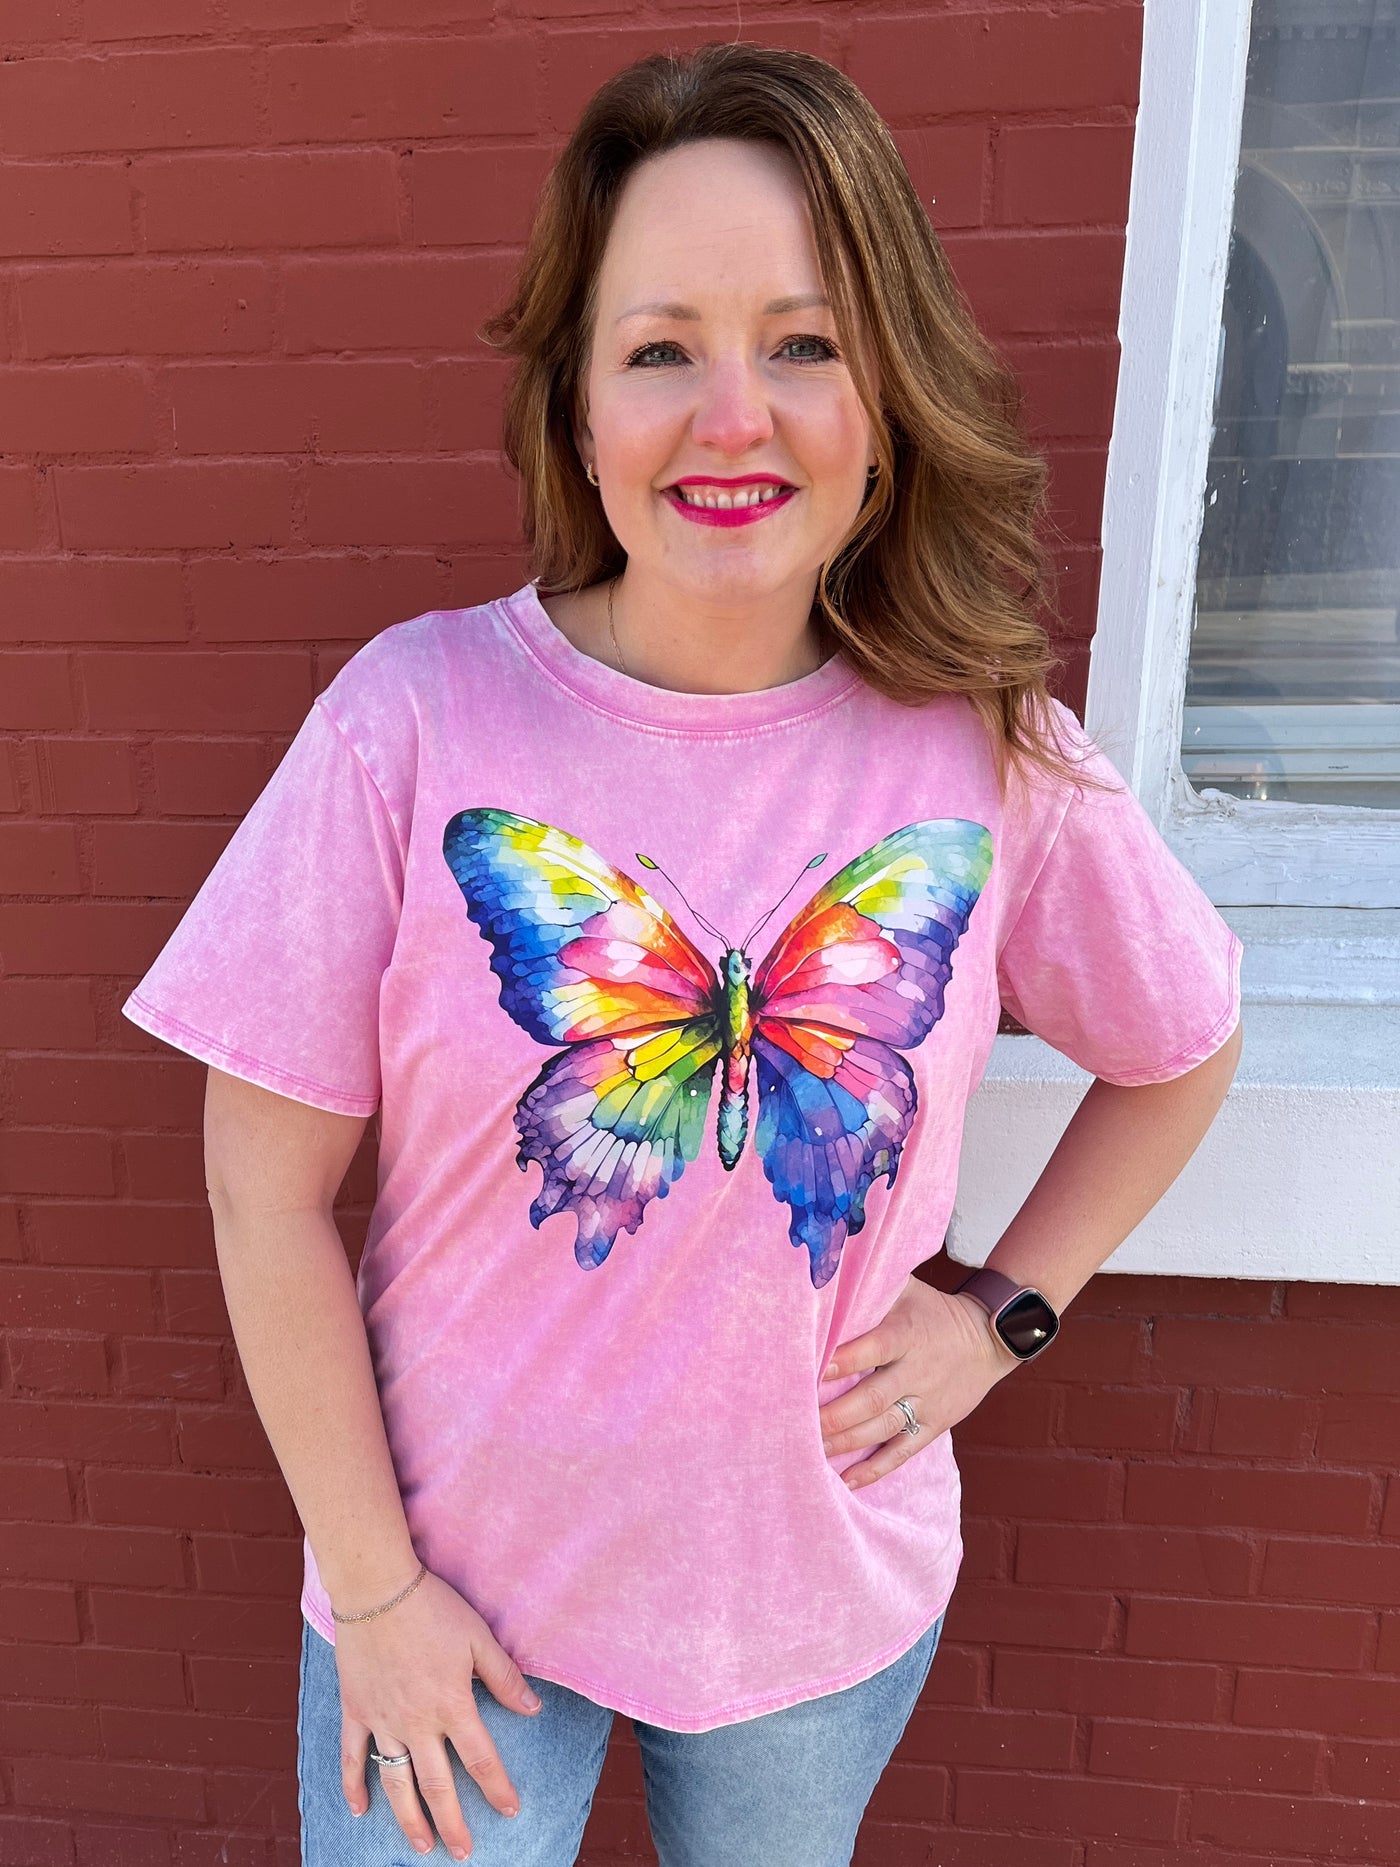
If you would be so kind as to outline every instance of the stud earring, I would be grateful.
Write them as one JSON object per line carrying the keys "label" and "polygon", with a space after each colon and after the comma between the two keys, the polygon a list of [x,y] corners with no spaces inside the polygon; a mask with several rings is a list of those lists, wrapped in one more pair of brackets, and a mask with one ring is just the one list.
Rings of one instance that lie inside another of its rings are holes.
{"label": "stud earring", "polygon": [[594,471],[592,462],[586,468],[586,476],[591,484],[597,487],[600,483]]}

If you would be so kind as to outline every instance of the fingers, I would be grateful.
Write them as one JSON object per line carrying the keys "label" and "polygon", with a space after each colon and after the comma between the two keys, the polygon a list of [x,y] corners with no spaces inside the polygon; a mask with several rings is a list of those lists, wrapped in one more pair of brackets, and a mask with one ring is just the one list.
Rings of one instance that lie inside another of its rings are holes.
{"label": "fingers", "polygon": [[370,1804],[365,1779],[365,1770],[371,1734],[367,1726],[343,1716],[342,1721],[341,1766],[342,1789],[351,1813],[357,1816],[364,1814]]}
{"label": "fingers", "polygon": [[[823,1448],[829,1455],[876,1443],[877,1438],[885,1438],[904,1424],[903,1416],[894,1409],[893,1402],[896,1396],[887,1379],[869,1376],[836,1401],[821,1409]],[[888,1422],[888,1430],[877,1434],[870,1428]]]}
{"label": "fingers", "polygon": [[841,1344],[832,1354],[823,1373],[823,1380],[840,1379],[852,1374],[876,1369],[893,1361],[909,1351],[914,1339],[918,1303],[924,1301],[927,1287],[911,1275],[905,1289],[879,1323],[861,1335]]}
{"label": "fingers", "polygon": [[470,1714],[451,1733],[451,1740],[466,1770],[474,1779],[491,1805],[504,1815],[513,1816],[519,1812],[519,1797],[480,1718]]}
{"label": "fingers", "polygon": [[895,1347],[890,1319],[886,1318],[880,1325],[864,1334],[840,1345],[830,1358],[822,1378],[828,1380],[841,1379],[853,1374],[877,1368],[894,1358],[902,1349]]}
{"label": "fingers", "polygon": [[460,1809],[451,1764],[442,1739],[425,1736],[412,1746],[393,1737],[376,1733],[376,1747],[385,1755],[396,1755],[411,1749],[411,1762],[398,1765],[379,1765],[380,1780],[394,1814],[408,1842],[421,1854],[434,1847],[434,1833],[424,1814],[420,1796],[427,1802],[439,1835],[455,1859],[465,1859],[471,1848],[470,1834]]}
{"label": "fingers", "polygon": [[847,1468],[842,1474],[843,1480],[850,1489],[855,1490],[874,1482],[916,1455],[923,1436],[916,1439],[904,1433],[898,1439],[883,1443],[875,1453]]}
{"label": "fingers", "polygon": [[[949,1410],[966,1357],[941,1345],[939,1332],[951,1324],[960,1332],[964,1324],[963,1306],[912,1278],[898,1301],[876,1327],[840,1347],[828,1367],[839,1367],[841,1376],[871,1370],[851,1388],[819,1407],[823,1449],[830,1456],[893,1440],[899,1453],[922,1449],[963,1413]],[[916,1436],[903,1431],[908,1423],[895,1402],[908,1398],[924,1431]],[[981,1367],[981,1353],[972,1358],[972,1367]]]}
{"label": "fingers", "polygon": [[[388,1757],[408,1752],[411,1760],[403,1764],[368,1764],[378,1771],[381,1786],[406,1839],[419,1852],[428,1853],[434,1845],[433,1827],[455,1859],[466,1859],[472,1848],[470,1832],[462,1813],[451,1762],[443,1737],[426,1733],[408,1741],[388,1732],[382,1735],[351,1719],[342,1719],[342,1787],[351,1812],[362,1815],[370,1802],[365,1785],[366,1762],[371,1748]],[[519,1813],[520,1799],[480,1718],[467,1711],[447,1733],[464,1766],[493,1807],[508,1817]],[[430,1826],[423,1804],[433,1817]]]}
{"label": "fingers", "polygon": [[515,1662],[499,1643],[482,1641],[473,1646],[473,1664],[476,1675],[506,1709],[534,1713],[540,1709],[541,1701],[528,1685]]}
{"label": "fingers", "polygon": [[917,1397],[907,1393],[901,1396],[912,1409],[920,1430],[917,1434],[909,1431],[909,1421],[903,1408],[895,1405],[880,1410],[872,1420],[823,1439],[823,1445],[829,1456],[874,1445],[877,1449],[874,1453],[847,1466],[840,1475],[848,1489],[856,1490],[875,1481],[904,1463],[932,1441],[920,1416],[921,1407]]}

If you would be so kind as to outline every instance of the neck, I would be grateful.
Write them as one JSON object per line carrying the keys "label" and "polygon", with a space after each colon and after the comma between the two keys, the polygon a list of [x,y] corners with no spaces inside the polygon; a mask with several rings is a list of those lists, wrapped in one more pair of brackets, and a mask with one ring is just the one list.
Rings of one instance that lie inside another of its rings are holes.
{"label": "neck", "polygon": [[[748,602],[707,601],[650,576],[630,564],[613,587],[613,618],[623,670],[634,679],[674,692],[722,694],[758,691],[788,683],[814,671],[824,659],[809,619],[817,580],[813,576],[799,588],[787,588]],[[608,623],[608,585],[606,581],[571,596],[544,599],[548,615],[577,648],[608,665],[619,665]]]}

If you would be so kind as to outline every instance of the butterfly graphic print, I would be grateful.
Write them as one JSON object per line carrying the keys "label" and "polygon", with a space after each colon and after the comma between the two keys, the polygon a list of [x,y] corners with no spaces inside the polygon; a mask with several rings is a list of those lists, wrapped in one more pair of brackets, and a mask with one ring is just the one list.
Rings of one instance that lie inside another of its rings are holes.
{"label": "butterfly graphic print", "polygon": [[[751,1071],[758,1087],[752,1140],[776,1199],[788,1207],[790,1243],[808,1251],[812,1284],[819,1289],[836,1273],[845,1239],[864,1226],[866,1193],[882,1174],[892,1187],[918,1102],[913,1072],[901,1052],[921,1044],[943,1014],[953,955],[991,870],[993,838],[981,824],[956,818],[914,822],[887,835],[832,876],[795,915],[756,968],[746,948],[786,895],[735,944],[691,909],[694,920],[725,947],[718,967],[703,955],[662,904],[582,841],[551,825],[493,807],[458,811],[444,827],[443,855],[465,898],[467,914],[489,944],[502,1007],[528,1036],[554,1050],[517,1103],[518,1165],[539,1162],[545,1179],[528,1212],[533,1226],[561,1211],[576,1217],[575,1258],[584,1269],[602,1265],[621,1230],[636,1233],[651,1199],[666,1196],[703,1145],[714,1080],[721,1081],[715,1140],[725,1169],[737,1166],[749,1135]],[[826,862],[818,854],[800,874]]]}

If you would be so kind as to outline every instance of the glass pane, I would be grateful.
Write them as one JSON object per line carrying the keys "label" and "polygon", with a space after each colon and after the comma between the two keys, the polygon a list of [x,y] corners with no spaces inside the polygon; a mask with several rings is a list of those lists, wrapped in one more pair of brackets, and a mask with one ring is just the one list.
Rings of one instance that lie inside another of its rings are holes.
{"label": "glass pane", "polygon": [[1400,5],[1397,0],[1254,0],[1242,140],[1216,377],[1215,418],[1204,501],[1182,762],[1192,785],[1253,798],[1400,808],[1400,132]]}

